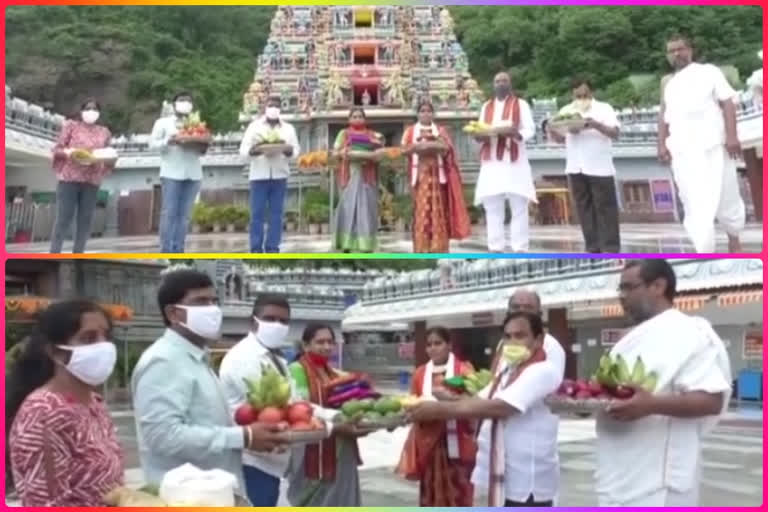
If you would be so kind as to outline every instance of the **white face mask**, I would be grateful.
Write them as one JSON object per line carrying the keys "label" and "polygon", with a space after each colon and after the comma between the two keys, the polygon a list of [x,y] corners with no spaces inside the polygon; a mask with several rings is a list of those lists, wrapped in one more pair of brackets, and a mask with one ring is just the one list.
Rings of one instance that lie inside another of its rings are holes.
{"label": "white face mask", "polygon": [[79,380],[91,386],[98,386],[103,384],[113,373],[117,358],[116,346],[111,342],[107,341],[103,341],[87,345],[77,346],[57,346],[57,348],[71,352],[71,356],[68,363],[65,367],[67,371]]}
{"label": "white face mask", "polygon": [[100,113],[98,110],[94,110],[88,109],[90,110],[85,110],[81,112],[81,117],[83,121],[88,124],[93,124],[99,119]]}
{"label": "white face mask", "polygon": [[280,108],[278,107],[267,107],[265,111],[266,118],[270,120],[278,120],[280,115]]}
{"label": "white face mask", "polygon": [[186,323],[181,323],[181,325],[197,335],[208,340],[217,340],[220,336],[223,314],[220,308],[216,305],[200,306],[195,306],[177,305],[177,307],[184,309],[187,316]]}
{"label": "white face mask", "polygon": [[175,103],[175,111],[180,114],[185,115],[192,113],[193,106],[191,102],[187,101],[179,101]]}
{"label": "white face mask", "polygon": [[258,325],[256,336],[260,342],[269,349],[277,349],[283,347],[289,331],[289,326],[278,322],[265,322],[254,317]]}

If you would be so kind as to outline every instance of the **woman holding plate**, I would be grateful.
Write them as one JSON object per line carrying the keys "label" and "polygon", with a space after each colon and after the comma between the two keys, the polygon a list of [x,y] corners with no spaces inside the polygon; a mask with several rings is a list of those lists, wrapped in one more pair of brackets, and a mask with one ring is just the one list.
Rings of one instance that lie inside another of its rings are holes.
{"label": "woman holding plate", "polygon": [[334,156],[340,160],[337,170],[337,177],[341,192],[340,200],[335,215],[335,230],[334,249],[347,253],[352,252],[370,253],[376,249],[379,217],[378,198],[378,163],[382,155],[378,150],[383,147],[382,136],[366,127],[366,115],[362,108],[356,107],[351,110],[349,116],[349,126],[338,134],[334,146]]}
{"label": "woman holding plate", "polygon": [[470,234],[471,225],[464,199],[460,171],[458,167],[455,148],[445,128],[435,124],[433,120],[434,108],[430,102],[424,102],[418,108],[418,123],[407,128],[402,140],[403,151],[408,157],[408,174],[413,193],[413,252],[418,253],[449,253],[449,239],[465,239]]}
{"label": "woman holding plate", "polygon": [[83,253],[90,234],[93,216],[97,203],[99,187],[105,176],[114,169],[117,159],[117,152],[109,147],[112,136],[110,130],[98,122],[101,109],[100,105],[95,99],[88,99],[81,106],[79,118],[65,123],[53,149],[53,168],[58,182],[56,194],[56,217],[51,238],[50,253],[61,253],[64,237],[75,219],[75,227],[73,253]]}

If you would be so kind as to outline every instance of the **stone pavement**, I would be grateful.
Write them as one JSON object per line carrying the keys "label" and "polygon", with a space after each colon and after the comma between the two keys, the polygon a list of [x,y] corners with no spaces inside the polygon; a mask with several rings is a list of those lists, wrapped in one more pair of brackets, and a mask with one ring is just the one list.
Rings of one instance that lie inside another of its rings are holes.
{"label": "stone pavement", "polygon": [[[622,253],[693,253],[693,248],[680,224],[638,224],[633,223],[621,225]],[[531,226],[531,253],[580,253],[585,250],[579,226]],[[246,253],[249,249],[247,234],[209,233],[205,234],[189,234],[187,241],[187,253]],[[90,241],[87,248],[89,253],[157,253],[159,249],[157,235],[135,237],[95,238]],[[285,236],[281,249],[285,253],[327,253],[331,251],[329,235],[302,235],[290,234]],[[394,253],[408,253],[413,250],[409,233],[381,233],[379,252]],[[451,244],[451,253],[487,253],[484,227],[475,227],[469,239]],[[749,224],[743,233],[742,241],[745,252],[760,253],[762,248],[762,224]],[[38,243],[10,244],[6,245],[8,253],[46,253],[50,250],[48,241]],[[727,237],[723,231],[718,229],[717,252],[727,252]],[[71,250],[71,243],[66,243],[64,252]]]}
{"label": "stone pavement", "polygon": [[[762,502],[763,449],[762,410],[734,410],[727,415],[716,431],[705,440],[701,499],[701,503],[714,507],[758,507]],[[378,432],[360,440],[363,463],[360,474],[364,506],[416,506],[418,502],[418,483],[405,481],[394,474],[393,469],[397,463],[402,445],[407,435],[407,429],[401,428],[392,433]],[[560,506],[579,507],[596,506],[593,477],[595,466],[595,442],[594,419],[565,419],[561,421],[558,441],[561,461],[561,492],[558,502]],[[129,411],[115,414],[115,419],[126,455],[126,464],[130,469],[126,473],[127,484],[139,488],[143,483],[142,473],[139,467],[133,418]],[[288,506],[284,485],[279,505]],[[18,502],[11,501],[9,505],[18,507]]]}

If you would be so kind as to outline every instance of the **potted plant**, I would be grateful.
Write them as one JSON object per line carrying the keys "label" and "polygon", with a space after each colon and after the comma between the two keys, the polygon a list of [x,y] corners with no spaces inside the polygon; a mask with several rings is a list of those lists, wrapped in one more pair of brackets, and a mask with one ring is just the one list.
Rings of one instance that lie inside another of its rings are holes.
{"label": "potted plant", "polygon": [[221,216],[221,220],[226,226],[226,231],[229,233],[234,233],[236,229],[236,223],[238,219],[238,211],[236,205],[228,205],[223,207],[222,206]]}
{"label": "potted plant", "polygon": [[194,205],[191,215],[192,227],[193,233],[200,233],[207,230],[210,224],[210,208],[205,203],[199,202]]}
{"label": "potted plant", "polygon": [[210,215],[214,233],[220,233],[223,229],[225,222],[224,212],[224,208],[220,206],[215,206],[211,208],[211,213]]}
{"label": "potted plant", "polygon": [[320,225],[320,232],[324,234],[330,233],[330,229],[329,218],[330,210],[329,206],[327,202],[323,203],[317,203],[315,213],[317,217],[317,221]]}
{"label": "potted plant", "polygon": [[474,193],[470,188],[465,188],[464,191],[465,204],[467,205],[468,214],[472,225],[477,225],[481,222],[483,214],[482,209],[474,204]]}
{"label": "potted plant", "polygon": [[405,232],[409,230],[413,214],[412,209],[412,201],[410,195],[404,195],[396,198],[393,205],[396,222],[395,223],[395,227],[398,232]]}
{"label": "potted plant", "polygon": [[320,213],[320,209],[321,205],[315,203],[308,206],[306,215],[308,223],[309,233],[311,235],[315,235],[320,234],[321,230],[321,225],[323,218]]}
{"label": "potted plant", "polygon": [[286,232],[294,232],[297,230],[298,224],[297,222],[298,216],[296,212],[291,211],[285,214],[285,228]]}
{"label": "potted plant", "polygon": [[238,206],[234,208],[236,213],[234,223],[237,231],[240,232],[247,231],[249,226],[250,218],[250,212],[248,208],[244,206]]}

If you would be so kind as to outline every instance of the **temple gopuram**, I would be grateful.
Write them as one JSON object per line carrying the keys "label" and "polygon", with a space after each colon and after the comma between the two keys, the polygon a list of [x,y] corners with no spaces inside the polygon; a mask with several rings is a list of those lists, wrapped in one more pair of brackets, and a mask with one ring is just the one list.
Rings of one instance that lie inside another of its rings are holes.
{"label": "temple gopuram", "polygon": [[[320,6],[316,7],[279,7],[271,23],[271,32],[263,53],[259,56],[254,79],[245,95],[240,120],[244,125],[262,112],[265,101],[271,95],[280,95],[284,120],[295,124],[303,150],[325,149],[331,146],[337,134],[346,124],[350,108],[357,105],[364,108],[373,128],[383,134],[388,145],[399,145],[405,126],[414,121],[417,105],[424,100],[430,100],[436,108],[436,119],[448,126],[457,137],[464,138],[460,128],[470,119],[475,119],[483,100],[483,95],[468,71],[467,57],[456,38],[453,21],[447,9],[439,7],[369,6]],[[460,151],[470,143],[456,141]]]}

